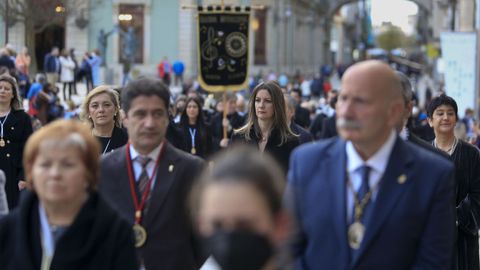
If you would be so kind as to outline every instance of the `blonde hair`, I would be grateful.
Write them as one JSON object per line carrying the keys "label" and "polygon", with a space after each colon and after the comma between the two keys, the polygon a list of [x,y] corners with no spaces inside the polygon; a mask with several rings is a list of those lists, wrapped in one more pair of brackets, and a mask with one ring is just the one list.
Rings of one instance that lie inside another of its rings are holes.
{"label": "blonde hair", "polygon": [[81,159],[86,168],[85,172],[89,190],[91,191],[96,189],[100,173],[99,155],[100,149],[100,144],[98,140],[91,135],[90,129],[80,122],[73,120],[57,120],[40,129],[31,135],[27,141],[24,151],[23,162],[27,182],[31,183],[32,179],[32,170],[33,164],[38,155],[40,150],[40,146],[47,144],[49,146],[61,146],[59,147],[71,146],[75,147],[80,151]]}
{"label": "blonde hair", "polygon": [[81,121],[89,124],[90,128],[93,128],[94,126],[93,120],[89,116],[89,106],[92,99],[96,96],[103,94],[108,94],[110,97],[112,102],[116,108],[116,112],[114,116],[114,123],[116,127],[121,127],[121,118],[119,113],[120,109],[120,105],[119,96],[118,92],[114,90],[112,86],[107,85],[103,85],[95,88],[88,94],[81,105],[81,111],[79,116]]}

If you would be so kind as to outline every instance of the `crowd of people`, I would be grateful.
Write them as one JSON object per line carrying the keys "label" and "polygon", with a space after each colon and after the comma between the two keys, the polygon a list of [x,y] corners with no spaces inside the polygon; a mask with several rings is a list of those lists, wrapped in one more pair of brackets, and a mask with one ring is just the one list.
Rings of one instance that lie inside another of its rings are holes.
{"label": "crowd of people", "polygon": [[[102,85],[91,75],[93,86],[77,109],[69,97],[75,93],[75,65],[70,52],[54,49],[46,58],[45,75],[41,75],[22,93],[18,72],[24,73],[27,60],[23,59],[0,74],[0,269],[195,269],[314,269],[480,269],[478,235],[480,216],[480,153],[475,140],[479,125],[471,111],[459,120],[457,102],[445,94],[433,97],[425,109],[416,107],[414,90],[408,77],[380,61],[371,60],[357,63],[342,71],[342,87],[337,90],[328,85],[297,76],[272,80],[260,78],[241,94],[229,92],[218,98],[190,85],[178,96],[169,90],[171,67],[166,57],[159,68],[159,78],[140,77],[132,79],[123,87]],[[57,82],[63,82],[63,99],[58,98]],[[51,114],[52,104],[57,104],[62,113]],[[30,106],[26,112],[21,99],[28,98]],[[72,102],[65,109],[60,100]],[[464,124],[464,137],[457,130]],[[322,70],[324,82],[328,71]]]}

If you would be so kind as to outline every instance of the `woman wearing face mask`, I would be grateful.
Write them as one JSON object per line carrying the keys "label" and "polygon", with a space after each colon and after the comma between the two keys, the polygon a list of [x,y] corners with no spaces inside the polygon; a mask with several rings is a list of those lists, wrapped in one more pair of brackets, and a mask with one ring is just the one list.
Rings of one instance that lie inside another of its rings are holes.
{"label": "woman wearing face mask", "polygon": [[288,125],[284,95],[278,83],[271,81],[260,83],[255,87],[249,101],[248,119],[246,124],[235,132],[232,137],[232,141],[245,143],[271,155],[279,163],[285,174],[288,170],[290,152],[299,145],[298,135],[294,134]]}
{"label": "woman wearing face mask", "polygon": [[203,241],[206,253],[211,255],[222,270],[260,270],[285,269],[288,264],[282,251],[288,234],[289,222],[289,217],[282,207],[282,196],[285,180],[283,174],[274,161],[254,150],[243,148],[236,148],[231,151],[226,151],[213,160],[213,165],[206,170],[191,192],[191,203],[194,220]]}
{"label": "woman wearing face mask", "polygon": [[22,159],[24,146],[28,138],[33,133],[32,123],[28,114],[24,111],[20,97],[17,84],[15,78],[7,74],[2,74],[0,77],[0,168],[5,174],[6,178],[5,187],[5,191],[9,208],[12,209],[17,205],[19,196],[19,183],[24,181],[24,173],[22,163]]}
{"label": "woman wearing face mask", "polygon": [[88,269],[135,270],[139,268],[136,259],[132,229],[99,195],[96,191],[99,175],[100,165],[98,152],[100,147],[98,141],[91,136],[88,128],[76,121],[60,120],[40,129],[31,136],[25,147],[24,164],[27,181],[32,192],[25,193],[18,208],[0,220],[0,261],[2,270],[19,269],[58,269],[81,270]]}
{"label": "woman wearing face mask", "polygon": [[109,86],[99,86],[92,90],[87,96],[81,106],[80,119],[89,124],[92,130],[92,134],[101,142],[102,147],[100,151],[100,154],[104,155],[126,144],[128,140],[127,132],[121,128],[119,98],[118,93]]}
{"label": "woman wearing face mask", "polygon": [[204,121],[201,100],[197,97],[191,97],[187,99],[185,109],[180,118],[179,128],[182,132],[183,137],[181,149],[189,153],[205,158],[211,153],[212,145],[212,138],[209,131],[209,125]]}

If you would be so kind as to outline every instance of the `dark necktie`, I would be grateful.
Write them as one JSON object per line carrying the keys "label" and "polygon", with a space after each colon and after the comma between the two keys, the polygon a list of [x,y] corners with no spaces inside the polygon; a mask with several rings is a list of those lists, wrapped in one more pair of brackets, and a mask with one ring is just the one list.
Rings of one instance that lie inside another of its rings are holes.
{"label": "dark necktie", "polygon": [[359,171],[361,175],[361,185],[358,191],[358,198],[360,202],[370,190],[369,183],[369,176],[371,169],[369,166],[365,165],[361,167],[360,167]]}
{"label": "dark necktie", "polygon": [[147,168],[146,170],[148,164],[151,160],[151,158],[147,156],[138,156],[136,159],[140,164],[142,168],[142,169],[141,173],[137,182],[138,188],[138,190],[140,194],[140,200],[149,181],[149,177],[148,175]]}

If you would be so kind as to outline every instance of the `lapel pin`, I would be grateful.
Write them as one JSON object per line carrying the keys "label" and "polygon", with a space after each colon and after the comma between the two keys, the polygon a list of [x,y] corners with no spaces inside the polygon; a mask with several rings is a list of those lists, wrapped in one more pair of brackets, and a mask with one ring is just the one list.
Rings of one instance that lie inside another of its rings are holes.
{"label": "lapel pin", "polygon": [[404,184],[406,182],[407,178],[405,174],[403,174],[399,176],[398,179],[397,178],[399,184]]}
{"label": "lapel pin", "polygon": [[175,165],[169,165],[168,171],[171,172],[173,172],[174,166]]}

